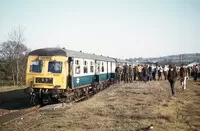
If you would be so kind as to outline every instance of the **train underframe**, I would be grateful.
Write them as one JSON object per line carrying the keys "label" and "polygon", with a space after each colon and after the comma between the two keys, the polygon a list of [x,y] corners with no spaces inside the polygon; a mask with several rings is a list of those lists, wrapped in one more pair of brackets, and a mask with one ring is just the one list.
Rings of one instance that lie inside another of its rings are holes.
{"label": "train underframe", "polygon": [[56,88],[52,89],[36,88],[33,88],[29,87],[25,89],[24,88],[25,93],[29,95],[30,97],[30,103],[34,105],[41,104],[39,105],[44,105],[58,103],[69,103],[69,102],[77,100],[81,98],[87,98],[91,95],[95,94],[100,91],[106,88],[115,83],[116,83],[116,80],[112,78],[111,79],[104,81],[99,82],[95,82],[89,85],[86,85],[81,87],[73,88],[75,89],[70,88],[66,89],[60,89]]}

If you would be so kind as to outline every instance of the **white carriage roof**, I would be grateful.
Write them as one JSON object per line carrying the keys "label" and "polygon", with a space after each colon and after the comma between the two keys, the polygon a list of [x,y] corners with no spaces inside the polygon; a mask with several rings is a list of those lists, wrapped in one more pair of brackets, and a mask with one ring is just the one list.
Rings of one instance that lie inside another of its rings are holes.
{"label": "white carriage roof", "polygon": [[29,56],[65,56],[79,58],[83,58],[92,59],[106,61],[111,61],[115,62],[115,59],[111,58],[112,57],[107,57],[99,55],[92,54],[80,52],[78,51],[68,50],[60,48],[40,48],[42,49],[37,49],[29,53]]}

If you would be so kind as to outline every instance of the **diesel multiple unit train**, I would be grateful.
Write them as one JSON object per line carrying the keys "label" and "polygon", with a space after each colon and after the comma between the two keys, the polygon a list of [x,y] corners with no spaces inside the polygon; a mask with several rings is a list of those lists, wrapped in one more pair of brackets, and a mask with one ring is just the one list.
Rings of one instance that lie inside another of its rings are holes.
{"label": "diesel multiple unit train", "polygon": [[116,66],[120,64],[122,67],[125,63],[132,64],[129,62],[124,60],[92,54],[69,50],[62,48],[44,48],[38,49],[33,51],[29,53],[28,58],[26,74],[26,87],[25,92],[31,96],[31,102],[34,103],[38,102],[45,103],[49,103],[49,101],[61,101],[66,100],[66,101],[81,97],[82,96],[87,96],[91,92],[97,92],[108,86],[113,83],[114,83],[115,79],[115,72]]}

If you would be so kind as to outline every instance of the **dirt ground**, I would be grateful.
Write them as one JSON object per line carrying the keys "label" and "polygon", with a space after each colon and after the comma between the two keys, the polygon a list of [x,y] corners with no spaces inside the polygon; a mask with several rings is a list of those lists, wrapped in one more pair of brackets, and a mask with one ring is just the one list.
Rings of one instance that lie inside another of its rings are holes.
{"label": "dirt ground", "polygon": [[87,100],[67,106],[67,107],[54,110],[42,110],[30,113],[23,117],[10,122],[4,125],[1,125],[0,130],[5,131],[24,131],[28,130],[30,131],[37,130],[48,131],[52,131],[85,130],[128,130],[143,131],[147,130],[147,126],[153,125],[153,130],[158,131],[193,131],[200,131],[200,82],[188,81],[187,88],[185,91],[182,91],[180,85],[179,81],[177,81],[175,86],[176,90],[176,97],[171,97],[171,93],[168,81],[154,81],[145,83],[141,82],[135,82],[131,84],[123,84],[113,85],[99,93]]}

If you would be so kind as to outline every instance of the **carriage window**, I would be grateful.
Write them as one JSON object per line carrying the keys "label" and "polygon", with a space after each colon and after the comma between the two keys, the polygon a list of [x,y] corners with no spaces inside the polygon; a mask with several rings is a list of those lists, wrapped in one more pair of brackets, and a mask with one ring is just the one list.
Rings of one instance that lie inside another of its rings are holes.
{"label": "carriage window", "polygon": [[30,64],[30,72],[38,72],[38,73],[42,71],[42,61],[32,61]]}
{"label": "carriage window", "polygon": [[84,61],[84,73],[88,73],[87,61]]}
{"label": "carriage window", "polygon": [[48,64],[48,72],[55,73],[61,73],[62,71],[62,62],[54,61],[50,62]]}
{"label": "carriage window", "polygon": [[90,72],[93,73],[94,71],[94,66],[92,60],[90,63]]}
{"label": "carriage window", "polygon": [[79,65],[79,60],[76,60],[75,63],[77,65]]}
{"label": "carriage window", "polygon": [[75,72],[76,74],[80,74],[80,69],[79,60],[76,60],[75,63]]}
{"label": "carriage window", "polygon": [[104,71],[104,62],[102,62],[102,67],[101,68],[103,73]]}
{"label": "carriage window", "polygon": [[97,68],[97,72],[100,72],[100,63],[98,63]]}

